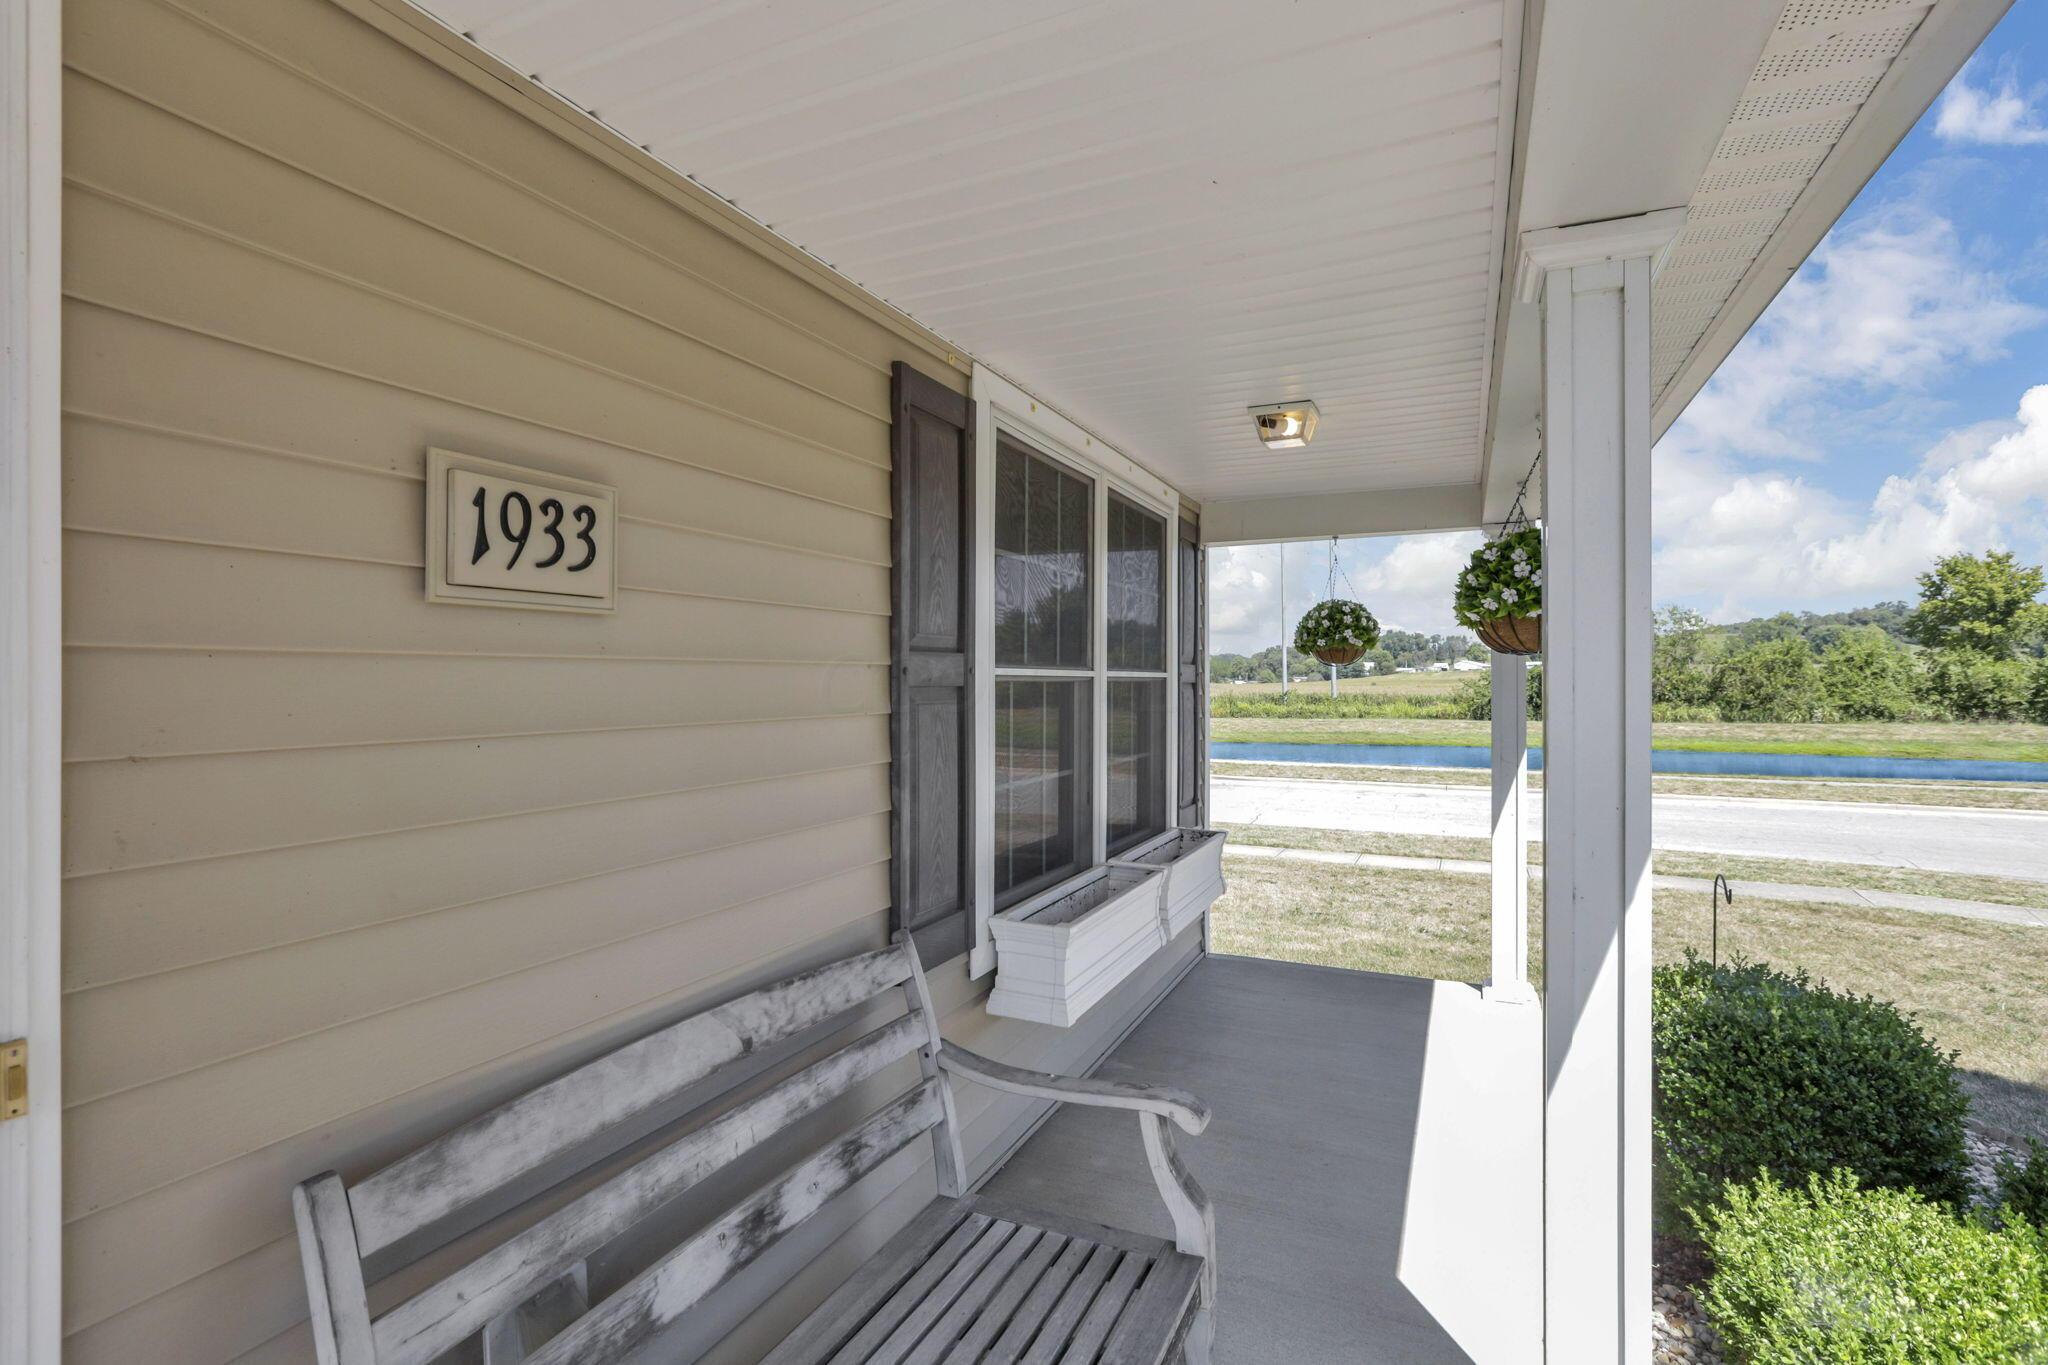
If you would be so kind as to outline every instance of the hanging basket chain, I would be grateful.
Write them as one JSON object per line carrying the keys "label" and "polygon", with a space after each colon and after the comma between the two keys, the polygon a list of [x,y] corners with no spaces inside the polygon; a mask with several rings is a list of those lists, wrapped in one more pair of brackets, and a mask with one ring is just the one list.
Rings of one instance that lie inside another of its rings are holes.
{"label": "hanging basket chain", "polygon": [[1339,558],[1338,536],[1330,537],[1325,597],[1305,614],[1296,629],[1295,646],[1326,664],[1345,666],[1354,662],[1379,641],[1380,629],[1372,614],[1356,601],[1337,597],[1337,584],[1341,575],[1347,592],[1356,593]]}
{"label": "hanging basket chain", "polygon": [[1325,600],[1332,600],[1336,598],[1336,586],[1338,578],[1342,575],[1347,594],[1355,598],[1356,590],[1342,566],[1339,554],[1339,538],[1334,535],[1330,539],[1328,575],[1326,585]]}
{"label": "hanging basket chain", "polygon": [[1507,516],[1502,522],[1496,538],[1530,525],[1525,510],[1525,501],[1527,490],[1544,456],[1542,422],[1539,414],[1536,421],[1537,451],[1528,470],[1519,485]]}

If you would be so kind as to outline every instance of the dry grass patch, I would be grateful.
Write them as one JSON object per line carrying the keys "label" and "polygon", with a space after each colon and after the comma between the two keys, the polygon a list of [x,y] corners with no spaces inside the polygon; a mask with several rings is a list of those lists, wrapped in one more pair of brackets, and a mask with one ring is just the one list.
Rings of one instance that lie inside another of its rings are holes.
{"label": "dry grass patch", "polygon": [[1212,907],[1212,947],[1221,953],[1451,980],[1479,980],[1488,972],[1488,913],[1484,882],[1429,872],[1413,872],[1241,858],[1226,865],[1229,889]]}
{"label": "dry grass patch", "polygon": [[[1924,895],[2048,910],[2048,883],[2023,879],[1788,858],[1739,857],[1671,851],[1653,852],[1653,871],[1661,875],[1712,878],[1717,872],[1729,876],[1741,896],[1744,883],[1772,883]],[[1270,825],[1224,826],[1235,845],[1479,861],[1490,858],[1490,841],[1474,837],[1432,836],[1318,829]],[[1528,853],[1530,866],[1542,865],[1543,845],[1532,841]]]}

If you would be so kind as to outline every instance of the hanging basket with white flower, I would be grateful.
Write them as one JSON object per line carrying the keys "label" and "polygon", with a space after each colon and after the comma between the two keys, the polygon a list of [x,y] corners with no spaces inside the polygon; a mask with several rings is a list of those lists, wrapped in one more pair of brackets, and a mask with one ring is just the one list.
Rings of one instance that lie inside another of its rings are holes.
{"label": "hanging basket with white flower", "polygon": [[1307,611],[1298,623],[1294,637],[1294,648],[1310,654],[1325,664],[1343,666],[1353,663],[1378,643],[1382,630],[1373,615],[1359,602],[1332,598],[1321,602]]}
{"label": "hanging basket with white flower", "polygon": [[1541,533],[1537,528],[1524,524],[1504,532],[1477,550],[1458,578],[1454,603],[1455,619],[1474,630],[1481,641],[1498,654],[1534,655],[1542,652],[1541,624],[1543,575]]}
{"label": "hanging basket with white flower", "polygon": [[1323,663],[1341,667],[1355,662],[1379,642],[1382,630],[1371,612],[1358,602],[1336,597],[1337,580],[1342,576],[1347,589],[1351,589],[1350,581],[1339,562],[1337,537],[1332,536],[1329,548],[1329,573],[1325,599],[1307,611],[1298,622],[1293,641],[1295,649],[1310,654]]}

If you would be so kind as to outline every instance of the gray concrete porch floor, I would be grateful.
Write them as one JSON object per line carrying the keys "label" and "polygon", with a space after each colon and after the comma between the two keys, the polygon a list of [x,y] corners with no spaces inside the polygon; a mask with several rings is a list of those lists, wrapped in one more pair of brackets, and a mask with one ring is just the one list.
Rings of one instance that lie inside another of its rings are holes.
{"label": "gray concrete porch floor", "polygon": [[[1535,1007],[1486,1002],[1467,986],[1236,957],[1208,956],[1196,965],[1097,1069],[1102,1077],[1181,1086],[1209,1102],[1215,1117],[1202,1137],[1180,1139],[1185,1157],[1216,1207],[1220,1280],[1216,1360],[1224,1365],[1411,1365],[1533,1359],[1540,1288],[1535,1280],[1540,1016]],[[1128,1113],[1063,1106],[996,1174],[986,1188],[1016,1202],[1171,1238],[1173,1231],[1147,1171],[1136,1123]]]}

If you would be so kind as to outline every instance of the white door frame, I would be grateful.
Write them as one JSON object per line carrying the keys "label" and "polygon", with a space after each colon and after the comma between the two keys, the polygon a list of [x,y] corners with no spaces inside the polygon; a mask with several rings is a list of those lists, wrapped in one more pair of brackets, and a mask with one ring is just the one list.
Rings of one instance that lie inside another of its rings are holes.
{"label": "white door frame", "polygon": [[0,299],[4,352],[0,360],[0,702],[0,1040],[29,1039],[29,1113],[0,1124],[0,1360],[56,1363],[61,1343],[61,1226],[59,994],[60,686],[60,384],[61,0],[6,0],[0,31],[0,91],[5,91],[5,171],[0,186],[0,252],[7,272]]}

